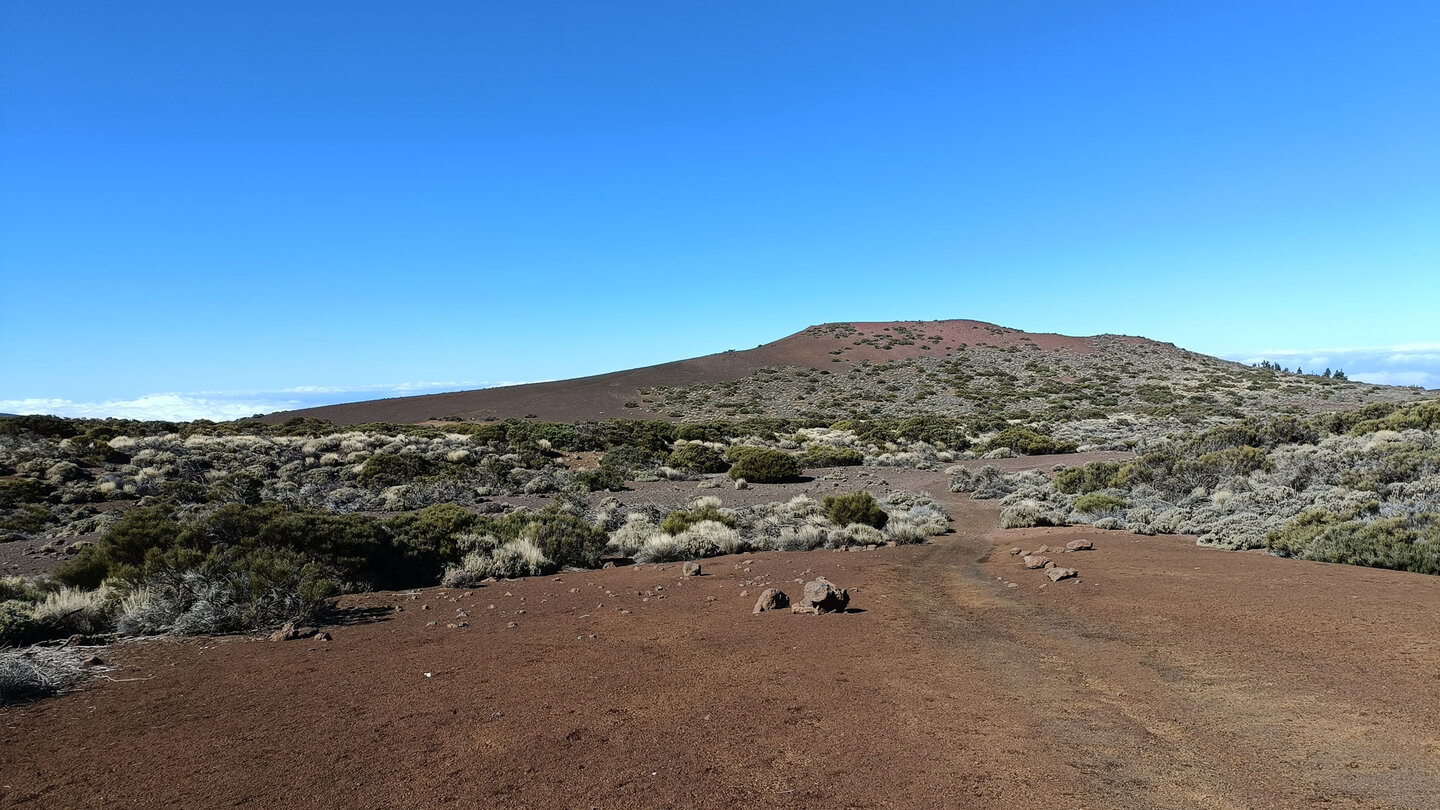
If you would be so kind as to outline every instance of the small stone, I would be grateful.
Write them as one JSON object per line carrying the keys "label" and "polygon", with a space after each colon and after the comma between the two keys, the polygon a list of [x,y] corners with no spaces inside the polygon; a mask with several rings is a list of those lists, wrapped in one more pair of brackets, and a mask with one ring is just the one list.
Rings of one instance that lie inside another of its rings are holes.
{"label": "small stone", "polygon": [[326,642],[333,641],[332,636],[328,632],[320,631],[313,636],[313,640]]}
{"label": "small stone", "polygon": [[518,623],[512,621],[507,624],[507,628],[512,628],[510,629],[516,628],[518,627]]}
{"label": "small stone", "polygon": [[1025,568],[1030,569],[1037,569],[1044,568],[1046,564],[1051,562],[1048,558],[1035,554],[1030,554],[1023,557],[1022,561]]}
{"label": "small stone", "polygon": [[1045,575],[1053,582],[1057,582],[1063,579],[1077,576],[1078,572],[1076,569],[1055,567],[1047,570]]}
{"label": "small stone", "polygon": [[687,577],[696,576],[700,576],[702,572],[702,567],[700,563],[687,561],[682,564],[682,574]]}
{"label": "small stone", "polygon": [[1024,550],[1018,547],[1013,547],[1009,550],[1010,556],[1019,556],[1024,554]]}
{"label": "small stone", "polygon": [[1094,546],[1092,540],[1081,538],[1069,541],[1066,545],[1066,551],[1072,551],[1093,550]]}
{"label": "small stone", "polygon": [[83,666],[100,666],[104,664],[104,661],[98,656],[93,655],[88,657],[81,662]]}

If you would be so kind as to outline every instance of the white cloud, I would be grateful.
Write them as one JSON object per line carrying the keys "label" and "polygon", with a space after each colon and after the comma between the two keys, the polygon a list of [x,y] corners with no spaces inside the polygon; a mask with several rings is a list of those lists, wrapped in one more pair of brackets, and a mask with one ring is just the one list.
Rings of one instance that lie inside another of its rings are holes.
{"label": "white cloud", "polygon": [[1347,375],[1352,379],[1377,384],[1399,386],[1418,386],[1429,389],[1440,388],[1440,374],[1423,371],[1361,371]]}
{"label": "white cloud", "polygon": [[1249,364],[1267,360],[1292,368],[1299,367],[1310,373],[1322,372],[1325,368],[1344,369],[1350,379],[1384,385],[1417,386],[1431,389],[1440,387],[1440,343],[1415,343],[1395,346],[1312,349],[1286,349],[1227,354],[1225,358]]}
{"label": "white cloud", "polygon": [[223,421],[249,417],[256,414],[391,397],[519,384],[515,383],[480,383],[469,381],[411,382],[357,386],[297,386],[271,391],[209,391],[182,393],[169,392],[144,395],[136,398],[96,401],[77,401],[60,398],[28,398],[0,400],[0,413],[49,414],[57,416],[103,418],[108,417],[172,421],[189,421],[200,419]]}
{"label": "white cloud", "polygon": [[222,421],[248,417],[254,414],[301,407],[299,401],[261,400],[225,400],[175,393],[156,393],[128,400],[115,400],[96,402],[77,402],[65,399],[32,398],[17,400],[0,400],[0,412],[26,414],[47,414],[69,417],[112,417],[145,420],[187,421],[198,419]]}

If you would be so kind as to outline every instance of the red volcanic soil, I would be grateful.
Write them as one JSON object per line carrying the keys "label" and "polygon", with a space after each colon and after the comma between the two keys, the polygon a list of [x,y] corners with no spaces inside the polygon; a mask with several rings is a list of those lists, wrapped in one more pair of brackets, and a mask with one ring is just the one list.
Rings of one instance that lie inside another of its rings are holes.
{"label": "red volcanic soil", "polygon": [[[955,531],[929,544],[864,552],[763,553],[705,560],[701,578],[682,578],[678,565],[644,565],[496,583],[479,589],[369,594],[346,603],[375,614],[332,630],[333,641],[269,642],[246,638],[135,642],[99,651],[113,668],[75,694],[0,711],[0,807],[560,807],[1429,808],[1440,791],[1440,578],[1203,549],[1184,539],[1081,529],[997,530],[998,505],[945,494]],[[851,614],[818,616],[750,613],[758,592],[772,585],[795,595],[816,574],[852,589]],[[1056,583],[1020,565],[1008,548],[1056,547],[1075,537],[1091,538],[1096,550],[1052,556],[1081,575]],[[937,496],[944,478],[929,472]]]}
{"label": "red volcanic soil", "polygon": [[[764,367],[831,368],[832,351],[844,351],[840,358],[843,369],[861,361],[892,361],[918,357],[941,357],[962,346],[988,345],[1000,348],[1029,344],[1044,350],[1088,354],[1104,341],[1163,346],[1143,338],[1114,336],[1072,337],[1050,334],[1033,334],[976,321],[953,320],[842,324],[814,327],[754,349],[724,352],[681,361],[576,379],[448,393],[394,398],[279,412],[265,416],[262,421],[277,423],[296,417],[322,418],[344,425],[371,422],[416,423],[442,417],[458,417],[467,420],[532,416],[549,422],[613,418],[665,419],[665,415],[641,406],[627,409],[625,402],[638,401],[637,390],[662,386],[676,387],[738,380]],[[915,337],[910,344],[897,343],[907,332]]]}

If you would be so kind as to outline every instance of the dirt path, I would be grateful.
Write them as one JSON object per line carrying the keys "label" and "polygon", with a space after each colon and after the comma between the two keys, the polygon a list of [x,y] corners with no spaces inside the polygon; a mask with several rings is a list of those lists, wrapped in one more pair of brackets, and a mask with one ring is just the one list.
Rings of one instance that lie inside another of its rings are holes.
{"label": "dirt path", "polygon": [[[334,641],[273,643],[234,638],[128,644],[103,654],[118,666],[84,692],[0,712],[0,806],[7,807],[768,807],[1435,807],[1440,786],[1440,579],[1207,550],[1183,540],[1071,529],[995,531],[997,506],[945,494],[957,531],[931,545],[866,552],[769,553],[707,560],[703,577],[683,580],[674,565],[633,567],[498,584],[477,590],[367,595],[353,605],[403,607],[382,620],[334,629]],[[838,616],[749,615],[759,590],[819,575],[855,589],[853,614]],[[1096,550],[1064,556],[1082,575],[1054,585],[1008,556],[1009,546],[1062,545],[1077,535],[1094,538]]]}

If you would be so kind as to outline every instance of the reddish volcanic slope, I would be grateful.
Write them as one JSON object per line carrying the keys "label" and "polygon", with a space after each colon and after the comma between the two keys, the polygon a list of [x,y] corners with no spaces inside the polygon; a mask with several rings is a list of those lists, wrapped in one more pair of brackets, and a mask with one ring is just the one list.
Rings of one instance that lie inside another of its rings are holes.
{"label": "reddish volcanic slope", "polygon": [[943,321],[862,322],[816,326],[754,349],[724,352],[681,361],[575,379],[449,393],[385,399],[267,414],[263,421],[276,423],[297,417],[322,418],[342,425],[370,422],[415,423],[443,417],[458,417],[467,421],[531,416],[548,422],[614,418],[664,419],[664,414],[641,407],[626,408],[624,403],[637,400],[636,390],[661,386],[684,386],[737,380],[765,367],[832,368],[832,352],[845,350],[838,371],[862,361],[883,362],[919,357],[942,357],[954,349],[982,344],[998,348],[1027,345],[1051,352],[1090,354],[1104,342],[1119,342],[1177,351],[1171,346],[1135,337],[1114,336],[1072,337],[1053,334],[1033,334],[976,321],[951,320]]}

